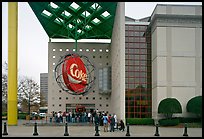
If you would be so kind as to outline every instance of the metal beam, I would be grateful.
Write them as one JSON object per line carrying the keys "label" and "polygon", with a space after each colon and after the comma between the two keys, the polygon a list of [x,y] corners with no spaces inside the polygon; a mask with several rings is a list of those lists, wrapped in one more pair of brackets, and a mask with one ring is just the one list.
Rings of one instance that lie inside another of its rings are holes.
{"label": "metal beam", "polygon": [[7,111],[8,112],[7,116],[8,120],[8,125],[17,125],[17,110],[18,112],[17,105],[17,60],[18,60],[17,56],[18,46],[17,48],[18,40],[18,3],[16,2],[8,2],[8,104],[7,102],[8,106]]}

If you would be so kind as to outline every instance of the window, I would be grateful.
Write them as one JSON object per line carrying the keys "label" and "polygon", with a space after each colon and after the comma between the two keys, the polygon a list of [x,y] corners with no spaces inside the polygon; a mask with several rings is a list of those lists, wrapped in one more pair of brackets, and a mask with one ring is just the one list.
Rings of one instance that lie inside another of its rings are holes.
{"label": "window", "polygon": [[[125,79],[125,85],[126,89],[125,96],[125,112],[126,110],[125,116],[128,118],[147,118],[151,117],[151,107],[152,102],[151,97],[152,92],[151,85],[151,73],[151,64],[147,64],[152,62],[151,61],[151,36],[145,36],[147,35],[146,30],[147,26],[143,25],[125,25]],[[137,102],[141,102],[142,103],[137,103]]]}

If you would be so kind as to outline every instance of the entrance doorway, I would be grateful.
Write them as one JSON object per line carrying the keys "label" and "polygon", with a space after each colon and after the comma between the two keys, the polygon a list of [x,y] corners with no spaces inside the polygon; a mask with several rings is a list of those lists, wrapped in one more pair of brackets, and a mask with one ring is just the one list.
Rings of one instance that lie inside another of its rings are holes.
{"label": "entrance doorway", "polygon": [[72,104],[66,104],[66,112],[72,111],[73,112],[93,112],[95,108],[95,104],[78,104],[74,103]]}

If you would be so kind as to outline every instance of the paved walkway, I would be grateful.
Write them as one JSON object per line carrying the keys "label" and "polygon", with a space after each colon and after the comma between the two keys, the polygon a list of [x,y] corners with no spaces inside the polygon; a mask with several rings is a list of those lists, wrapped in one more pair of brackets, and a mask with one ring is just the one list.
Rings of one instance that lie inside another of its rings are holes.
{"label": "paved walkway", "polygon": [[[23,124],[29,122],[27,121],[20,121],[19,119],[18,123],[19,122],[18,126],[7,126],[7,131],[8,135],[2,135],[4,137],[67,137],[65,136],[64,136],[65,130],[65,126],[58,126],[54,125],[50,126],[44,124],[44,126],[41,125],[37,126],[37,130],[38,136],[33,136],[34,130],[34,126],[27,126]],[[95,134],[95,127],[92,125],[71,125],[71,124],[67,126],[69,137],[96,137]],[[155,136],[154,135],[156,130],[155,126],[134,126],[130,125],[129,128],[130,137],[157,137]],[[158,131],[160,137],[183,137],[184,132],[184,128],[166,127],[160,127],[159,126]],[[100,126],[99,129],[99,136],[102,137],[126,137],[127,131],[128,130],[122,131],[108,132],[104,132],[102,126]],[[202,128],[187,128],[187,131],[188,137],[202,137]],[[7,121],[2,121],[2,134],[4,133],[4,122],[6,122]],[[39,122],[41,121],[36,121]]]}

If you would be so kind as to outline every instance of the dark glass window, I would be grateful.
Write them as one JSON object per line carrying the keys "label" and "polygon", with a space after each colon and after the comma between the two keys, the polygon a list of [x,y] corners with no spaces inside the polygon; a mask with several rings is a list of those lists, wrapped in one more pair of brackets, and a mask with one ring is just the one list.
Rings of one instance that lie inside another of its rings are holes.
{"label": "dark glass window", "polygon": [[125,85],[126,89],[125,100],[125,116],[128,118],[151,118],[152,97],[151,93],[151,42],[151,38],[150,34],[152,33],[147,33],[147,26],[145,25],[126,25],[125,28]]}

